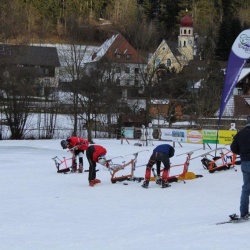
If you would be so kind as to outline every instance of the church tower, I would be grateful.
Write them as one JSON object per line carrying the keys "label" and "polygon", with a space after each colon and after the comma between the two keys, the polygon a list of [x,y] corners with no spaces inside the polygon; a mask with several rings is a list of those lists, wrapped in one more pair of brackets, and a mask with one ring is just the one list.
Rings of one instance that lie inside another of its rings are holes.
{"label": "church tower", "polygon": [[193,59],[194,55],[194,40],[193,25],[193,21],[191,17],[187,14],[181,19],[180,26],[180,32],[178,38],[178,49],[180,53],[181,53],[183,57],[182,59],[187,62]]}

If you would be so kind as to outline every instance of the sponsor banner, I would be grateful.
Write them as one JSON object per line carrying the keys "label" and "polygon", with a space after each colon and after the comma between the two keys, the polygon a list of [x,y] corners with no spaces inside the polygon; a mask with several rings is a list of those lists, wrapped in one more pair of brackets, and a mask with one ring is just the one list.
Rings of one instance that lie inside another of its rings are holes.
{"label": "sponsor banner", "polygon": [[185,130],[172,130],[172,140],[175,142],[187,142],[187,133],[186,135],[187,131]]}
{"label": "sponsor banner", "polygon": [[160,131],[161,135],[160,139],[163,140],[172,141],[172,129],[167,129],[161,128]]}
{"label": "sponsor banner", "polygon": [[[204,143],[210,144],[208,143],[216,144],[217,136],[217,130],[202,130],[203,142]],[[218,144],[218,141],[217,142]]]}
{"label": "sponsor banner", "polygon": [[[210,144],[231,144],[233,139],[233,138],[237,132],[236,130],[219,130],[218,135],[217,137],[217,130],[181,130],[167,129],[161,128],[160,130],[161,136],[161,140],[177,142],[183,142],[199,144],[205,143]],[[124,128],[125,130],[125,138],[133,138],[133,128]]]}
{"label": "sponsor banner", "polygon": [[235,135],[236,135],[237,131],[233,130],[235,131],[231,130],[220,130],[218,136],[219,144],[231,144]]}
{"label": "sponsor banner", "polygon": [[187,142],[190,143],[202,144],[203,142],[202,134],[202,130],[187,130]]}

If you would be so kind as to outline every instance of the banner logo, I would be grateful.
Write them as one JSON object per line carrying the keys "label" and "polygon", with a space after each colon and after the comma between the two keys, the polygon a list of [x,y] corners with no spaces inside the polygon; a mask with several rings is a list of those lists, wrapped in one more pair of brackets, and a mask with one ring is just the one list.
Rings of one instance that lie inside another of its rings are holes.
{"label": "banner logo", "polygon": [[232,47],[232,51],[239,57],[243,59],[248,59],[250,55],[250,30],[246,30],[242,32],[241,32],[235,41]]}

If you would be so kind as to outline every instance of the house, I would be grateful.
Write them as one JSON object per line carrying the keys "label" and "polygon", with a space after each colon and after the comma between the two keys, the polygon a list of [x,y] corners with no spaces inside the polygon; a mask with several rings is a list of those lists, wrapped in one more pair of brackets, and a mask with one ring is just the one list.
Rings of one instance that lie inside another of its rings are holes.
{"label": "house", "polygon": [[166,41],[164,38],[149,60],[147,68],[147,72],[151,74],[155,74],[159,75],[159,71],[163,69],[163,65],[172,72],[173,70],[178,73],[182,70],[184,66],[188,64],[189,61],[193,60],[194,56],[197,52],[196,51],[195,38],[193,28],[193,21],[191,17],[187,14],[181,19],[178,39],[177,43],[169,41]]}
{"label": "house", "polygon": [[[249,66],[242,69],[237,83],[235,89],[234,87],[233,93],[229,99],[225,107],[221,121],[221,125],[226,124],[228,128],[231,121],[236,122],[236,126],[238,130],[246,125],[246,117],[250,115],[250,91],[249,93],[250,85],[250,70]],[[219,117],[219,109],[215,114],[215,116]]]}
{"label": "house", "polygon": [[20,45],[0,44],[0,55],[1,61],[0,63],[2,67],[6,67],[7,64],[11,66],[17,67],[28,68],[36,68],[37,83],[40,89],[40,95],[43,95],[45,87],[57,87],[59,84],[59,70],[60,64],[56,47],[42,47],[36,46]]}
{"label": "house", "polygon": [[104,42],[96,52],[92,54],[85,64],[87,71],[94,68],[97,69],[99,64],[106,65],[105,71],[106,83],[115,82],[117,86],[121,86],[121,99],[127,100],[130,91],[136,87],[140,91],[142,84],[142,74],[144,73],[144,69],[146,65],[146,61],[121,34],[116,34],[109,39]]}
{"label": "house", "polygon": [[[228,102],[223,113],[224,118],[225,117],[232,117],[236,119],[241,117],[245,117],[249,115],[250,115],[250,68],[248,67],[247,67],[242,69],[237,83],[235,89],[234,87],[233,93]],[[218,112],[215,114],[218,115]]]}

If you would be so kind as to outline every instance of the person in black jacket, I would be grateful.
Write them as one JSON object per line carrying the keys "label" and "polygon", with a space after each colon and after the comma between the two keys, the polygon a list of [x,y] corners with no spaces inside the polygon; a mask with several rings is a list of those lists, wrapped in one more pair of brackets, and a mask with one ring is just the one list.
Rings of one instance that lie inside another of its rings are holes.
{"label": "person in black jacket", "polygon": [[249,206],[250,184],[250,115],[247,119],[247,123],[246,127],[241,130],[236,134],[230,147],[232,152],[238,155],[240,155],[241,161],[241,168],[243,176],[243,183],[240,201],[240,214],[241,218],[246,219],[250,216],[249,211]]}
{"label": "person in black jacket", "polygon": [[[149,183],[151,174],[151,170],[154,164],[156,163],[157,169],[157,177],[156,183],[158,184],[162,184],[162,188],[165,188],[169,186],[167,179],[168,179],[168,174],[170,167],[170,162],[169,158],[173,157],[175,152],[175,150],[171,145],[167,144],[163,144],[159,145],[154,149],[146,167],[145,180],[142,185],[143,188],[148,188]],[[161,179],[160,175],[160,170],[161,162],[163,163],[164,167],[162,177]]]}

